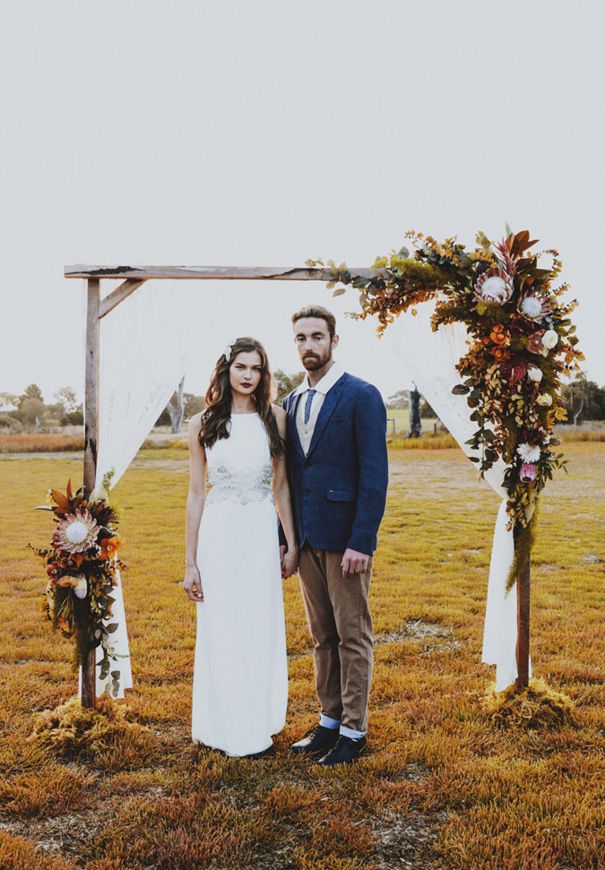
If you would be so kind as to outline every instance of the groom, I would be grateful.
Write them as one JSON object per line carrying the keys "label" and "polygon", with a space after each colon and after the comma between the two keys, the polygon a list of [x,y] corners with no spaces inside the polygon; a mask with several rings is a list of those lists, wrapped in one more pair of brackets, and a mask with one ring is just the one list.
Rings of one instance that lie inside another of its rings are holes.
{"label": "groom", "polygon": [[308,622],[314,645],[315,682],[321,708],[319,725],[291,747],[294,752],[314,756],[323,767],[353,762],[366,746],[367,712],[373,660],[372,622],[368,606],[372,556],[377,544],[377,533],[384,511],[388,478],[385,407],[377,388],[341,370],[331,355],[339,343],[334,315],[322,306],[308,306],[293,314],[295,342],[307,375],[301,385],[285,398],[284,407],[287,412],[287,456],[300,554],[299,574]]}

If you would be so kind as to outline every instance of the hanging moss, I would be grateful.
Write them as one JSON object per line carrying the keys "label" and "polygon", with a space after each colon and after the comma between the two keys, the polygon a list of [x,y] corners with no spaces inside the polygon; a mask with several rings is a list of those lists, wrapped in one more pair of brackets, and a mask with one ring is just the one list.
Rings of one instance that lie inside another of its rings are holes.
{"label": "hanging moss", "polygon": [[530,520],[526,526],[521,526],[518,522],[515,526],[514,531],[514,555],[507,579],[506,584],[507,593],[512,588],[527,567],[536,538],[539,512],[539,501],[537,501],[534,511]]}

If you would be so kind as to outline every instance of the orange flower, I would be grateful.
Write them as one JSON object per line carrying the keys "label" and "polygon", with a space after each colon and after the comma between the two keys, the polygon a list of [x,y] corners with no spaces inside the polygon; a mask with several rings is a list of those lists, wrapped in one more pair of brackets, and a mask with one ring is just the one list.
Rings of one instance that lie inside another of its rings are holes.
{"label": "orange flower", "polygon": [[111,559],[115,557],[119,548],[121,545],[121,539],[117,536],[112,536],[114,537],[103,539],[101,546],[101,557],[107,559]]}
{"label": "orange flower", "polygon": [[491,329],[490,337],[493,342],[498,345],[503,346],[509,343],[510,338],[509,334],[505,328],[502,324],[497,324]]}
{"label": "orange flower", "polygon": [[498,361],[500,362],[509,358],[511,353],[505,348],[501,347],[496,347],[491,351],[491,355]]}

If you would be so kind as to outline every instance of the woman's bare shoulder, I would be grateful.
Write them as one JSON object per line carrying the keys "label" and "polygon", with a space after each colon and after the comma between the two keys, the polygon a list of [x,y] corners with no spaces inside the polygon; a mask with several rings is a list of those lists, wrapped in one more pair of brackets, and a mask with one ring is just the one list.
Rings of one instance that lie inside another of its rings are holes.
{"label": "woman's bare shoulder", "polygon": [[282,421],[286,419],[287,415],[286,411],[280,406],[272,403],[272,409],[276,419],[278,422]]}
{"label": "woman's bare shoulder", "polygon": [[191,417],[189,423],[189,431],[193,430],[198,431],[201,425],[202,412],[198,412]]}

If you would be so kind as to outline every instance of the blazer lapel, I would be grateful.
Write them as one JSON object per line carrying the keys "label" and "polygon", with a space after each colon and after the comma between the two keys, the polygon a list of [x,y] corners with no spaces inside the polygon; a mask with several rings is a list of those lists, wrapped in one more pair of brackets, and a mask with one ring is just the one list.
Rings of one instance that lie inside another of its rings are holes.
{"label": "blazer lapel", "polygon": [[314,450],[323,433],[328,422],[340,399],[346,380],[346,372],[341,377],[328,392],[319,413],[307,456],[308,459]]}
{"label": "blazer lapel", "polygon": [[296,422],[296,416],[298,404],[301,395],[293,395],[289,401],[287,413],[288,417],[288,432],[289,436],[292,440],[293,445],[301,460],[304,462],[305,457],[300,440],[298,429]]}

